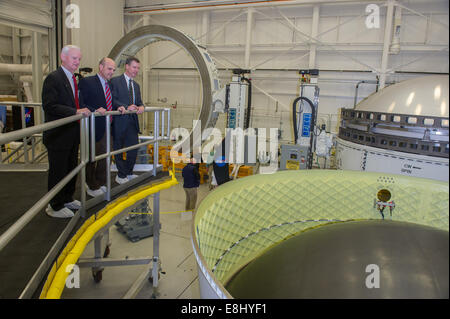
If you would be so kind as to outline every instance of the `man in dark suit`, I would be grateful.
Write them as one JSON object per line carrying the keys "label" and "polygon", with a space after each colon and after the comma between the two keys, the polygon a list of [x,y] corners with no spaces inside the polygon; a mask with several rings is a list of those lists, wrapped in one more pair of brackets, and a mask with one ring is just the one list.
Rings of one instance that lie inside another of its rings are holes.
{"label": "man in dark suit", "polygon": [[[99,63],[99,71],[97,75],[92,76],[81,79],[79,85],[80,90],[85,106],[92,112],[99,112],[104,115],[106,111],[112,111],[112,96],[109,81],[112,77],[115,71],[115,62],[109,58],[103,58]],[[95,162],[89,162],[86,167],[86,174],[87,192],[90,196],[94,197],[102,195],[106,192],[106,159]],[[95,122],[95,153],[98,155],[106,153],[106,128],[105,117],[96,117]]]}
{"label": "man in dark suit", "polygon": [[[45,116],[45,123],[78,114],[82,114],[88,116],[91,112],[86,108],[82,108],[83,103],[78,94],[78,87],[74,72],[79,68],[81,57],[81,52],[79,48],[75,46],[69,45],[63,48],[60,55],[62,64],[58,69],[47,76],[43,84],[42,95],[42,104]],[[80,127],[78,121],[74,121],[70,123],[53,129],[45,131],[43,135],[43,141],[48,151],[49,170],[48,175],[48,190],[50,190],[57,184],[77,166],[78,158],[78,151],[80,139]],[[46,210],[47,214],[52,217],[63,218],[69,218],[74,215],[71,209],[80,209],[80,202],[73,199],[76,183],[76,175],[62,190],[52,198]]]}
{"label": "man in dark suit", "polygon": [[[136,57],[131,57],[126,60],[125,69],[125,73],[120,76],[111,79],[113,102],[113,109],[118,110],[123,113],[125,110],[136,111],[137,114],[128,114],[114,116],[112,129],[114,149],[116,150],[134,145],[138,143],[139,125],[137,113],[138,114],[144,113],[144,107],[141,99],[140,88],[138,84],[133,80],[138,74],[140,67],[140,62]],[[133,173],[133,169],[136,161],[138,150],[134,149],[126,153],[126,160],[123,159],[123,155],[119,154],[115,156],[115,160],[118,171],[116,178],[117,183],[122,184],[136,177]]]}

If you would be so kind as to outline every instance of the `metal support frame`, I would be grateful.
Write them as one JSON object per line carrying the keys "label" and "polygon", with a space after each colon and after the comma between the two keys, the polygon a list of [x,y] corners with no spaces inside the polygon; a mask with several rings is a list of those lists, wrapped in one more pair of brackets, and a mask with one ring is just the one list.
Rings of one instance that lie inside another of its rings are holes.
{"label": "metal support frame", "polygon": [[[0,167],[4,168],[8,166],[1,164],[8,163],[15,163],[19,161],[24,156],[24,164],[34,164],[39,160],[47,153],[44,149],[40,154],[36,156],[36,150],[39,150],[42,142],[41,134],[30,134],[25,136],[12,140],[11,141],[22,139],[22,143],[17,149],[13,151],[4,158],[3,159],[0,153]],[[21,128],[26,129],[25,107],[32,108],[34,109],[34,119],[36,124],[40,124],[40,113],[41,103],[32,103],[10,102],[4,102],[4,104],[14,106],[20,106],[21,110]],[[31,150],[28,145],[29,140],[31,142]],[[16,155],[15,159],[11,161],[11,160],[14,155]],[[31,151],[31,160],[29,155],[30,149]]]}
{"label": "metal support frame", "polygon": [[413,115],[365,111],[350,109],[341,109],[341,120],[342,124],[339,130],[339,138],[359,144],[390,150],[437,157],[449,158],[448,140],[449,132],[448,118]]}
{"label": "metal support frame", "polygon": [[[319,28],[319,20],[320,18],[319,13],[320,9],[319,5],[315,5],[313,8],[312,28],[311,35],[312,38],[317,38],[317,36]],[[312,69],[316,67],[316,52],[317,46],[314,42],[310,44],[309,63],[309,68]]]}
{"label": "metal support frame", "polygon": [[392,27],[394,11],[394,0],[388,0],[387,5],[387,9],[385,29],[384,37],[383,50],[381,62],[380,79],[380,84],[379,88],[381,89],[385,87],[387,67],[388,64],[389,50],[391,42],[392,31]]}
{"label": "metal support frame", "polygon": [[[98,273],[103,271],[104,267],[117,266],[144,265],[148,265],[124,296],[125,299],[134,298],[143,287],[146,280],[151,279],[153,286],[153,297],[156,298],[160,270],[161,270],[159,254],[160,230],[160,193],[153,194],[153,257],[132,258],[118,259],[109,259],[105,258],[104,249],[109,249],[109,228],[113,226],[127,211],[125,211],[115,217],[101,230],[94,237],[94,258],[80,259],[79,267],[91,267],[93,276],[99,280]],[[138,177],[127,183],[127,188],[132,183],[138,183],[144,178],[143,175],[147,178],[149,174],[156,176],[158,172],[158,157],[159,141],[168,139],[170,135],[170,109],[154,109],[154,117],[153,138],[148,141],[138,144],[133,147],[154,143],[154,158],[152,171],[147,173],[142,174]],[[118,154],[129,148],[118,151],[111,152],[110,147],[110,136],[107,134],[107,150],[105,154],[96,156],[95,151],[95,147],[91,147],[91,162],[107,157],[107,192],[104,199],[110,200],[112,194],[110,173],[109,169],[110,165],[110,157],[115,154]],[[91,142],[95,140],[95,116],[99,114],[92,114],[90,120],[92,129]],[[83,203],[83,207],[93,206],[102,199],[101,196],[92,199],[93,203]],[[106,127],[107,133],[110,133],[110,127],[109,114],[106,117]],[[102,241],[107,236],[106,243],[105,248],[103,248]],[[132,206],[138,206],[144,199]],[[122,184],[116,188],[124,188]],[[88,118],[83,119],[87,124]]]}
{"label": "metal support frame", "polygon": [[245,65],[245,69],[248,69],[250,66],[251,43],[252,41],[252,33],[254,21],[254,9],[252,8],[248,8],[247,15],[246,37],[245,52],[245,59],[244,57]]}
{"label": "metal support frame", "polygon": [[[85,167],[90,160],[98,160],[105,157],[108,163],[107,186],[108,190],[105,196],[108,202],[111,198],[111,194],[115,194],[140,182],[150,176],[156,176],[158,171],[157,166],[158,153],[156,151],[153,171],[146,174],[142,174],[137,178],[111,190],[111,181],[109,169],[112,155],[131,149],[139,148],[143,145],[154,143],[156,150],[158,150],[158,141],[163,140],[168,140],[170,136],[170,109],[146,107],[144,112],[155,112],[154,138],[144,143],[112,152],[110,146],[110,116],[121,114],[117,111],[106,111],[107,153],[96,157],[94,148],[94,154],[90,158],[89,147],[89,121],[91,121],[93,136],[95,141],[95,124],[94,117],[103,115],[97,112],[91,117],[85,117],[77,115],[7,133],[0,135],[0,146],[19,139],[24,139],[24,147],[26,151],[28,137],[59,126],[76,121],[80,121],[80,164],[51,190],[28,210],[24,215],[0,236],[0,251],[37,215],[41,212],[53,197],[75,176],[81,172],[81,199],[82,207],[74,216],[47,255],[21,294],[20,298],[30,298],[43,278],[80,218],[84,217],[87,209],[96,204],[91,202],[99,199],[95,198],[86,202]],[[101,239],[109,234],[107,230],[95,237],[95,251],[96,262],[100,262],[102,258],[101,249]],[[144,259],[139,262],[159,261],[159,220],[157,221],[158,229],[156,236],[154,254],[153,258]],[[153,207],[159,219],[159,192]],[[24,106],[40,106],[40,104],[18,103],[24,111]],[[136,258],[123,264],[136,264]],[[151,273],[159,273],[159,266]],[[162,122],[167,119],[167,123],[160,123],[160,112]],[[159,129],[160,125],[162,127],[161,134]],[[133,113],[131,110],[125,113]]]}
{"label": "metal support frame", "polygon": [[[43,79],[42,56],[43,49],[42,42],[42,35],[37,32],[33,32],[32,35],[32,79],[33,83],[32,86],[33,98],[33,102],[37,103],[41,101],[42,84]],[[41,115],[40,110],[35,114],[35,123],[41,123]]]}

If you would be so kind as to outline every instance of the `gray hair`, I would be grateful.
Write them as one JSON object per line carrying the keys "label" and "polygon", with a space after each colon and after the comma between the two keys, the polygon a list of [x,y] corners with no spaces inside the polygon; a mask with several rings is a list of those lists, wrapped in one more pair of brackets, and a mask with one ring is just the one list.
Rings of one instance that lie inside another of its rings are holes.
{"label": "gray hair", "polygon": [[81,50],[78,46],[72,45],[67,45],[63,47],[61,51],[61,54],[68,55],[70,50],[73,49],[75,49],[81,52]]}

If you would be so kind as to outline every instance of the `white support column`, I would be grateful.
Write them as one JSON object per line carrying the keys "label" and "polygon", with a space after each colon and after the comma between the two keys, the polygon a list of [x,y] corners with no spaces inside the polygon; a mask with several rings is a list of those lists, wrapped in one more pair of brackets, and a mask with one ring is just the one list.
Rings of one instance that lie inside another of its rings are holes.
{"label": "white support column", "polygon": [[[142,96],[144,105],[148,105],[150,98],[150,83],[149,79],[150,73],[150,49],[148,46],[143,49],[143,66],[142,70],[143,70],[142,92]],[[143,125],[143,131],[144,135],[149,135],[148,127],[150,126],[151,116],[151,112],[147,112],[142,116],[145,116],[145,122],[147,125],[147,127]],[[151,20],[149,15],[144,15],[142,22],[143,26],[150,25]]]}
{"label": "white support column", "polygon": [[[313,9],[312,28],[311,34],[311,38],[315,39],[317,37],[319,25],[319,13],[320,9],[319,5],[315,5]],[[312,43],[310,45],[309,64],[309,68],[313,70],[316,66],[316,53],[317,45]],[[310,40],[313,41],[315,40]]]}
{"label": "white support column", "polygon": [[[66,29],[70,35],[70,38],[67,38],[68,42],[63,45],[70,44],[75,45],[81,48],[82,54],[84,48],[82,38],[83,40],[83,37],[81,31],[84,26],[83,22],[80,19],[80,26],[79,28],[75,27],[71,27],[69,28],[66,24],[67,13],[65,13],[65,10],[63,12],[64,22],[63,24]],[[63,7],[66,8],[67,5],[72,4],[79,6],[80,12],[84,12],[80,10],[82,10],[90,9],[89,2],[85,0],[66,0],[66,6]],[[84,58],[83,63],[86,63],[87,57],[85,52],[84,54]]]}
{"label": "white support column", "polygon": [[[41,102],[41,94],[43,79],[42,56],[42,37],[41,33],[36,32],[32,32],[32,82],[33,102]],[[35,125],[42,123],[41,110],[40,108],[35,108],[34,115]]]}
{"label": "white support column", "polygon": [[386,80],[386,76],[388,61],[389,50],[391,41],[392,33],[393,16],[394,10],[394,0],[388,0],[387,5],[387,10],[385,27],[384,40],[382,56],[380,74],[380,80],[379,89],[384,88]]}
{"label": "white support column", "polygon": [[244,62],[245,60],[244,66],[247,70],[250,66],[250,62],[251,44],[252,40],[251,38],[252,34],[253,22],[253,17],[254,9],[252,8],[248,8],[247,17],[246,37],[245,56]]}
{"label": "white support column", "polygon": [[41,99],[41,91],[43,75],[42,60],[42,35],[37,32],[32,32],[32,69],[33,91],[33,102],[39,102]]}
{"label": "white support column", "polygon": [[11,28],[12,32],[12,43],[13,63],[16,64],[21,64],[20,47],[20,29],[16,28],[17,27],[13,27]]}
{"label": "white support column", "polygon": [[[12,31],[12,35],[11,33],[12,39],[12,46],[13,64],[21,64],[21,58],[20,51],[21,53],[20,46],[20,29],[16,28],[17,27],[12,27],[11,29]],[[13,80],[17,83],[19,76],[18,74],[11,73],[11,76]],[[19,94],[19,89],[17,89],[17,94]]]}
{"label": "white support column", "polygon": [[200,42],[205,48],[208,42],[208,38],[210,23],[210,11],[204,11],[202,14],[202,21],[201,36]]}
{"label": "white support column", "polygon": [[52,15],[52,19],[54,27],[48,29],[48,42],[49,54],[48,67],[47,72],[49,73],[52,71],[57,69],[58,65],[58,52],[56,36],[60,31],[58,28],[57,15],[55,5],[56,1],[51,1],[52,11],[56,13]]}

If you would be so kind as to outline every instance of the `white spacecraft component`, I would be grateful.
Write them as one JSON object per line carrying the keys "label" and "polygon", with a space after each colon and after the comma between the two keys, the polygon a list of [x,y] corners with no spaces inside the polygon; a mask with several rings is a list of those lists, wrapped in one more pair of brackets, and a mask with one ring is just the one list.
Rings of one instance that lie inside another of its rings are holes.
{"label": "white spacecraft component", "polygon": [[341,123],[338,137],[336,141],[336,153],[337,165],[339,169],[381,172],[428,178],[444,181],[449,181],[449,76],[433,75],[404,81],[385,88],[371,95],[362,101],[353,109],[341,109]]}

